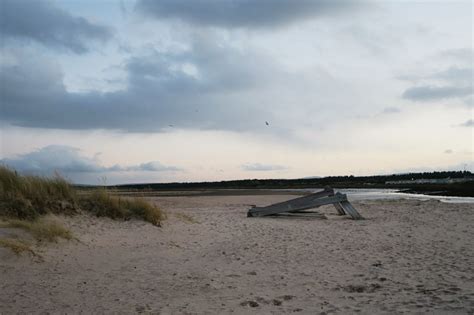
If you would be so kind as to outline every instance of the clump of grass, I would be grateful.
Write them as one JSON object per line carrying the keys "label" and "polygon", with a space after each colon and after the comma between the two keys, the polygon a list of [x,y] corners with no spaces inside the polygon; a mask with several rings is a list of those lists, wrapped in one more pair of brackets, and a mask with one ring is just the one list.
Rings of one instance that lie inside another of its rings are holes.
{"label": "clump of grass", "polygon": [[121,198],[110,194],[105,188],[97,189],[89,193],[85,193],[79,197],[77,190],[64,179],[57,175],[52,178],[33,176],[21,176],[16,171],[4,166],[0,166],[0,217],[12,219],[27,220],[32,222],[16,221],[17,226],[26,229],[46,240],[51,238],[56,239],[56,234],[60,237],[68,238],[65,232],[59,228],[59,223],[45,222],[37,219],[47,214],[60,214],[71,215],[83,210],[90,212],[98,216],[103,216],[115,219],[128,219],[132,217],[140,218],[155,225],[160,226],[165,217],[164,211],[143,199],[135,198]]}
{"label": "clump of grass", "polygon": [[131,199],[126,199],[122,201],[125,203],[125,208],[131,212],[133,216],[140,218],[157,226],[161,226],[161,223],[166,217],[165,213],[159,208],[144,199],[136,198]]}
{"label": "clump of grass", "polygon": [[127,213],[123,206],[121,205],[120,198],[115,197],[108,193],[105,188],[95,190],[83,196],[82,197],[80,202],[81,204],[81,208],[96,215],[100,217],[108,217],[114,219],[126,218]]}
{"label": "clump of grass", "polygon": [[161,209],[143,199],[137,198],[123,198],[110,194],[105,188],[94,191],[87,195],[83,196],[81,202],[81,206],[83,209],[93,213],[98,216],[103,216],[115,219],[129,219],[133,217],[140,218],[157,226],[161,226],[161,222],[165,219],[165,214]]}
{"label": "clump of grass", "polygon": [[0,216],[31,220],[48,213],[64,213],[69,214],[77,211],[76,204],[77,197],[74,188],[64,179],[57,175],[52,178],[46,178],[35,176],[21,176],[15,171],[4,166],[0,166]]}
{"label": "clump of grass", "polygon": [[18,255],[24,252],[28,252],[36,256],[36,254],[31,248],[30,244],[24,241],[16,239],[6,238],[0,238],[0,247],[3,247],[9,249]]}
{"label": "clump of grass", "polygon": [[30,233],[39,241],[45,241],[54,242],[61,238],[68,240],[73,239],[72,233],[59,222],[55,217],[50,215],[41,217],[32,221],[28,221],[15,219],[7,220],[3,227],[19,228],[25,230]]}

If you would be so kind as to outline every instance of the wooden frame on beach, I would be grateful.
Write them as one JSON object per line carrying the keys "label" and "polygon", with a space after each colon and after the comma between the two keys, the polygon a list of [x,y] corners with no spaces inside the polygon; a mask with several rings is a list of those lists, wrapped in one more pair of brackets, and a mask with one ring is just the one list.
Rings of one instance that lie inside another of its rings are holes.
{"label": "wooden frame on beach", "polygon": [[290,213],[304,212],[305,210],[319,207],[323,205],[333,204],[335,207],[339,215],[349,215],[352,219],[357,220],[363,219],[363,218],[352,205],[348,200],[346,194],[336,193],[335,194],[334,189],[328,187],[323,190],[309,195],[270,205],[265,207],[254,207],[248,210],[247,217],[257,217],[273,215],[289,212]]}

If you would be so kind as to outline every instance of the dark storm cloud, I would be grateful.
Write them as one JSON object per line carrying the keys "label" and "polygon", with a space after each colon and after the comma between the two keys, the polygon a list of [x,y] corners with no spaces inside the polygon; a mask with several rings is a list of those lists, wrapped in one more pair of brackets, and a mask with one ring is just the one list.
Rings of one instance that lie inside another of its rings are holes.
{"label": "dark storm cloud", "polygon": [[29,153],[18,156],[14,158],[0,160],[0,163],[13,168],[21,172],[28,173],[46,175],[51,174],[56,171],[62,174],[77,173],[90,173],[113,172],[145,171],[150,172],[173,171],[178,171],[179,169],[175,167],[162,165],[160,162],[156,161],[129,166],[125,166],[115,165],[111,167],[103,167],[97,160],[82,156],[79,150],[73,147],[58,145],[51,145]]}
{"label": "dark storm cloud", "polygon": [[58,48],[66,49],[80,54],[88,51],[88,44],[90,40],[100,41],[102,42],[108,40],[112,35],[111,30],[105,26],[94,24],[82,17],[74,16],[63,10],[57,7],[51,1],[41,0],[34,1],[18,0],[2,0],[0,6],[1,10],[0,17],[0,35],[6,38],[29,40],[35,41],[47,46]]}
{"label": "dark storm cloud", "polygon": [[357,8],[362,4],[358,1],[350,0],[335,1],[329,0],[302,0],[298,1],[284,0],[262,0],[258,1],[248,0],[198,0],[194,1],[168,0],[139,0],[136,6],[137,10],[146,15],[159,19],[177,19],[194,25],[209,26],[228,28],[235,28],[244,27],[249,28],[272,27],[284,25],[314,17],[331,15],[337,13],[350,11]]}
{"label": "dark storm cloud", "polygon": [[17,64],[0,64],[0,76],[2,80],[1,99],[1,121],[20,126],[68,129],[113,129],[138,132],[159,131],[171,125],[176,128],[239,130],[260,126],[262,117],[268,120],[272,117],[252,95],[254,89],[264,87],[275,74],[274,65],[264,57],[254,54],[243,53],[231,48],[201,39],[196,41],[190,50],[179,53],[163,53],[155,52],[147,56],[130,58],[126,63],[125,67],[128,77],[127,88],[116,92],[103,93],[99,92],[77,93],[68,92],[63,84],[62,74],[58,66],[47,60],[34,61],[29,58],[20,58]]}
{"label": "dark storm cloud", "polygon": [[253,163],[251,164],[247,164],[241,165],[241,169],[242,169],[245,171],[267,171],[284,170],[288,169],[287,167],[279,165],[264,164],[258,163]]}

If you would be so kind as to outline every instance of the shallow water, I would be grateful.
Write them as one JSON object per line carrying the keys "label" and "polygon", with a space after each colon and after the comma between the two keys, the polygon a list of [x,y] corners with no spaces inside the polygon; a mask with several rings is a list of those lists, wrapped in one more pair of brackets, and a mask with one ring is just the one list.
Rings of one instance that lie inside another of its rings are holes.
{"label": "shallow water", "polygon": [[[355,201],[362,200],[369,200],[392,199],[404,199],[427,200],[438,200],[442,202],[453,203],[474,203],[474,197],[460,197],[444,196],[440,196],[417,194],[413,194],[403,193],[397,192],[397,189],[335,189],[335,191],[345,194],[347,194],[348,198]],[[293,191],[298,191],[315,192],[321,189],[298,189]]]}

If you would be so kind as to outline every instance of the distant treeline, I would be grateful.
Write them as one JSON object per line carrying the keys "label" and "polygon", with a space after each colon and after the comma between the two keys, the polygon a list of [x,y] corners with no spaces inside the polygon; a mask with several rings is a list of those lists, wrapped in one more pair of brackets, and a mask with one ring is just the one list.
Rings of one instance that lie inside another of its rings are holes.
{"label": "distant treeline", "polygon": [[[466,171],[445,171],[443,172],[433,172],[413,173],[371,176],[334,176],[319,178],[287,179],[256,179],[236,180],[213,182],[198,182],[164,183],[131,184],[112,186],[115,188],[129,190],[176,190],[209,189],[275,189],[318,188],[328,186],[339,188],[412,188],[412,186],[405,184],[401,185],[393,184],[385,184],[388,182],[414,180],[424,179],[469,178],[474,179],[473,173]],[[465,187],[466,185],[473,186],[466,182],[462,184],[429,185],[436,187],[452,185]],[[412,184],[419,187],[420,185]]]}

